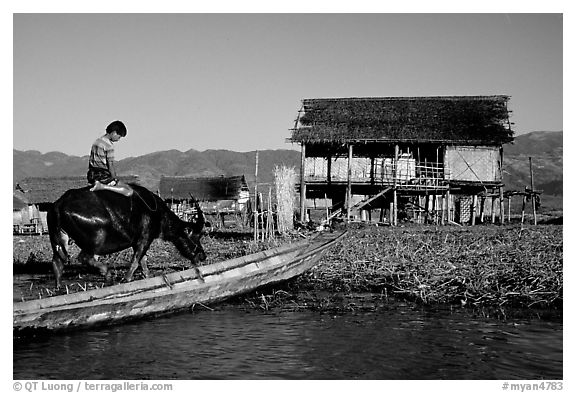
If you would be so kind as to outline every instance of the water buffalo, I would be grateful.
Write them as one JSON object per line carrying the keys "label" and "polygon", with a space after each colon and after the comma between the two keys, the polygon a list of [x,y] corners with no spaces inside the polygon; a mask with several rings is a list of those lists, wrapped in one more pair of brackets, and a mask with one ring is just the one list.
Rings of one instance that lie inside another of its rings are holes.
{"label": "water buffalo", "polygon": [[110,191],[89,191],[90,187],[68,190],[54,203],[48,212],[47,219],[50,240],[53,252],[53,267],[57,287],[61,287],[61,280],[64,262],[69,262],[70,258],[67,247],[71,238],[81,250],[78,257],[82,262],[97,267],[109,283],[111,277],[106,265],[98,260],[98,256],[114,253],[131,247],[134,251],[130,267],[125,276],[125,281],[131,281],[135,271],[140,263],[145,278],[149,275],[145,255],[154,239],[159,238],[173,243],[181,254],[190,260],[200,275],[197,264],[207,258],[200,242],[201,232],[205,222],[203,214],[199,208],[196,222],[183,222],[169,208],[162,199],[145,188],[134,184],[129,184],[134,193],[129,197]]}

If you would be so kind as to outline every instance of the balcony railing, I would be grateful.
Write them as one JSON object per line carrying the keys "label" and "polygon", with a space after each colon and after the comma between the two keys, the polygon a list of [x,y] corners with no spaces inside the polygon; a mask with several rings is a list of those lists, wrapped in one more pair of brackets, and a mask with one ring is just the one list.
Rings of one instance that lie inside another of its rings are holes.
{"label": "balcony railing", "polygon": [[[446,188],[447,171],[443,164],[439,162],[416,161],[410,158],[400,158],[396,161],[392,158],[368,158],[354,157],[350,164],[351,175],[350,180],[356,184],[360,183],[386,185],[394,185],[399,188]],[[305,177],[305,182],[323,183],[328,181],[328,172],[330,172],[330,181],[334,183],[348,182],[348,163],[346,158],[332,159],[329,166],[326,158],[306,158]]]}

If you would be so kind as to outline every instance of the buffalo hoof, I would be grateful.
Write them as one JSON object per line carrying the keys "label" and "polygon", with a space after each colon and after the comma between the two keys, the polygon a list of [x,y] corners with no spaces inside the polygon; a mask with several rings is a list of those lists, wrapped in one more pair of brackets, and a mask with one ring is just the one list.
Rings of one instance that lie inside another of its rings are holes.
{"label": "buffalo hoof", "polygon": [[131,276],[125,276],[122,280],[123,283],[127,283],[133,281],[133,277]]}
{"label": "buffalo hoof", "polygon": [[204,283],[205,281],[204,277],[201,272],[199,268],[197,267],[195,267],[196,272],[198,277],[200,280],[200,281]]}

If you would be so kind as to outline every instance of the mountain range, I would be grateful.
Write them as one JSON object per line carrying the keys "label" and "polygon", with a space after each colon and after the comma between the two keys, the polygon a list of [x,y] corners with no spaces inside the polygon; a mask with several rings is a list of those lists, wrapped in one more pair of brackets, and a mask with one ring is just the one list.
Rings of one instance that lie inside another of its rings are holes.
{"label": "mountain range", "polygon": [[[136,157],[125,158],[117,162],[117,169],[118,175],[137,175],[141,184],[152,190],[157,190],[161,175],[174,176],[192,176],[196,177],[245,175],[247,181],[250,186],[255,183],[256,167],[256,151],[246,152],[237,152],[226,150],[211,150],[199,151],[191,149],[185,152],[174,150],[156,152]],[[13,185],[27,177],[85,176],[88,165],[88,156],[81,157],[68,155],[58,152],[41,153],[33,150],[25,151],[13,150]],[[258,185],[264,185],[273,183],[273,168],[277,165],[300,167],[300,151],[287,150],[264,150],[258,151]]]}
{"label": "mountain range", "polygon": [[[156,190],[161,176],[223,176],[244,175],[250,187],[255,183],[256,151],[240,152],[225,150],[185,151],[167,150],[119,160],[117,164],[118,175],[138,175],[141,183],[152,190]],[[529,158],[531,156],[535,187],[546,195],[561,197],[563,192],[563,132],[537,131],[517,136],[513,144],[504,145],[504,182],[507,190],[523,190],[525,186],[530,186],[530,173]],[[84,176],[87,169],[88,156],[72,156],[59,152],[20,151],[13,149],[13,185],[27,177]],[[300,168],[300,151],[287,150],[258,150],[258,186],[273,183],[273,167],[283,165],[296,168]]]}

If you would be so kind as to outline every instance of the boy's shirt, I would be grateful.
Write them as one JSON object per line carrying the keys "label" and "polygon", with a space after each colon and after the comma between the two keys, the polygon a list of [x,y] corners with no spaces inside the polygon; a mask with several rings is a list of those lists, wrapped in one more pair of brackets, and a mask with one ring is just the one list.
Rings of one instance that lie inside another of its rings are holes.
{"label": "boy's shirt", "polygon": [[93,144],[91,150],[89,162],[89,166],[102,169],[109,170],[108,163],[109,160],[114,160],[114,150],[112,141],[105,135],[96,140]]}

